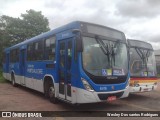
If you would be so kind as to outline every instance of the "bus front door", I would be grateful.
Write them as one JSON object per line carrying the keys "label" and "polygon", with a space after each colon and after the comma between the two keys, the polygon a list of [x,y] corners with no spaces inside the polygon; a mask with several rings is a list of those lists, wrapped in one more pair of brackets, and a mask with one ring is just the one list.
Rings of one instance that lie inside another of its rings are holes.
{"label": "bus front door", "polygon": [[25,54],[26,50],[25,49],[21,49],[23,50],[20,50],[20,57],[21,55],[20,60],[20,74],[22,78],[20,82],[21,85],[25,85]]}
{"label": "bus front door", "polygon": [[71,77],[72,61],[73,57],[71,56],[73,56],[72,43],[72,39],[66,39],[68,40],[63,40],[59,41],[59,63],[58,61],[59,65],[59,97],[69,101],[71,101],[71,86],[72,86],[71,82],[72,76]]}

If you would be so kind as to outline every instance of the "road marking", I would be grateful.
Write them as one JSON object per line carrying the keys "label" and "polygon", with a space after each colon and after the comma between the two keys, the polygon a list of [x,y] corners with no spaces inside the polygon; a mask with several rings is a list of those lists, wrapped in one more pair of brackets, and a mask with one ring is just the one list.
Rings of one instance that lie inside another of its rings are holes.
{"label": "road marking", "polygon": [[149,111],[157,111],[157,110],[145,107],[138,105],[130,103],[126,101],[121,101],[121,100],[119,101],[123,104],[125,104],[132,107],[138,108]]}

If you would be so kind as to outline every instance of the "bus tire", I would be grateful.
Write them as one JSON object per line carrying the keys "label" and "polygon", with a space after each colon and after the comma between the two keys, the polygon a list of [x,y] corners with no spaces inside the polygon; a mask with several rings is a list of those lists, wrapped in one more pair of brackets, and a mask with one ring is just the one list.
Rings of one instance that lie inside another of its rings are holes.
{"label": "bus tire", "polygon": [[50,80],[48,87],[48,94],[50,102],[54,103],[55,105],[58,101],[58,100],[55,96],[55,88],[52,82]]}
{"label": "bus tire", "polygon": [[44,85],[44,94],[45,98],[49,99],[47,98],[49,98],[48,89],[48,82],[45,82]]}
{"label": "bus tire", "polygon": [[15,87],[17,87],[17,83],[16,85],[14,74],[12,74],[11,79],[12,85]]}

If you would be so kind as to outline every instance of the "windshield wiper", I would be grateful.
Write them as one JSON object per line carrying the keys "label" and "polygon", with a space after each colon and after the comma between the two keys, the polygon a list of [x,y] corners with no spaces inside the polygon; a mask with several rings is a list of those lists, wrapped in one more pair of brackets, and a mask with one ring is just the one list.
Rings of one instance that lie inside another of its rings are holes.
{"label": "windshield wiper", "polygon": [[150,55],[150,50],[147,50],[146,57],[148,62],[148,59]]}
{"label": "windshield wiper", "polygon": [[[111,45],[106,43],[106,44],[99,38],[97,37],[99,36],[94,37],[96,38],[96,40],[100,45],[100,47],[105,55],[107,55],[108,59],[109,65],[112,66],[112,58],[115,66],[115,57],[116,53],[114,49],[115,48],[116,48],[120,41],[118,39],[114,45],[113,44]],[[111,61],[110,59],[111,56]]]}
{"label": "windshield wiper", "polygon": [[114,67],[115,65],[115,56],[117,53],[117,51],[115,51],[115,47],[117,50],[117,46],[120,42],[120,40],[117,40],[114,45],[114,47],[112,44],[111,49],[112,49],[111,53],[114,63]]}
{"label": "windshield wiper", "polygon": [[108,60],[109,64],[109,68],[110,66],[110,54],[108,44],[106,45],[108,46],[105,45],[103,41],[99,38],[98,37],[98,36],[95,37],[96,41],[100,44],[100,47],[104,54],[107,55]]}
{"label": "windshield wiper", "polygon": [[150,52],[149,54],[149,50],[148,49],[145,55],[144,51],[142,52],[143,51],[138,48],[134,48],[136,49],[136,51],[142,60],[145,66],[147,73],[148,75],[148,71],[147,64],[148,59]]}
{"label": "windshield wiper", "polygon": [[143,61],[144,57],[144,56],[141,50],[137,48],[135,48],[137,53],[138,53],[139,56]]}
{"label": "windshield wiper", "polygon": [[140,49],[136,48],[135,47],[136,51],[140,57],[143,61],[147,60],[148,61],[149,54],[150,54],[148,49],[145,55],[144,52],[143,53]]}
{"label": "windshield wiper", "polygon": [[96,40],[100,45],[100,47],[105,55],[109,54],[108,53],[108,52],[105,47],[104,42],[103,44],[102,40],[97,37],[96,36]]}

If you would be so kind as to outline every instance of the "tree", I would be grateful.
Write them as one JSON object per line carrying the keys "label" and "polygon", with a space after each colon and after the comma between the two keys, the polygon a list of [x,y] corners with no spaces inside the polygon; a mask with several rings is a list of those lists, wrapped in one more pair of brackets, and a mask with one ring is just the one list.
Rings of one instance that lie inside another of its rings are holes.
{"label": "tree", "polygon": [[37,12],[33,10],[29,10],[28,12],[27,10],[27,14],[21,14],[21,16],[23,21],[22,25],[23,23],[23,28],[25,28],[23,34],[24,32],[27,40],[29,38],[37,35],[47,31],[51,29],[49,29],[49,24],[48,19],[43,16],[41,12],[42,11]]}
{"label": "tree", "polygon": [[[41,11],[35,11],[31,9],[32,10],[27,10],[25,14],[21,14],[20,18],[15,18],[8,16],[4,15],[0,16],[0,45],[4,47],[0,47],[0,52],[2,55],[2,50],[5,48],[23,41],[27,39],[31,38],[37,35],[50,30],[49,25],[48,19],[42,15]],[[0,61],[2,61],[2,58],[0,54]]]}
{"label": "tree", "polygon": [[17,42],[21,42],[24,38],[25,40],[25,36],[23,36],[23,29],[26,29],[22,27],[24,26],[22,26],[23,21],[21,19],[17,18],[10,17],[5,15],[1,16],[1,27],[0,25],[1,29],[2,38],[1,38],[2,40],[0,41],[4,41],[2,43],[3,45],[7,43],[11,45],[13,45],[17,43]]}

